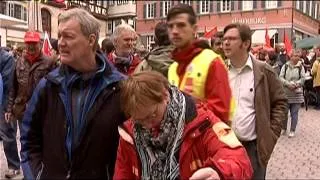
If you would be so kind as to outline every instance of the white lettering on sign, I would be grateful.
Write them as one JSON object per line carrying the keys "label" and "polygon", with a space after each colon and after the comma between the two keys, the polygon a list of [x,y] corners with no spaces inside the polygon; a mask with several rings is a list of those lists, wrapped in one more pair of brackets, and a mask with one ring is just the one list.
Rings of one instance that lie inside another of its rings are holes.
{"label": "white lettering on sign", "polygon": [[257,18],[236,18],[232,19],[232,23],[236,23],[251,24],[265,24],[266,22],[266,17],[259,17]]}

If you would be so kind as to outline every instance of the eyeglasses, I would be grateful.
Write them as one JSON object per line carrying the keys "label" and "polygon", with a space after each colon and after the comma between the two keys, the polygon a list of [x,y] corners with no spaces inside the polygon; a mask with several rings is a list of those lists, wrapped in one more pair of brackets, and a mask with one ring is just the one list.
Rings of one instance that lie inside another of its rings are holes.
{"label": "eyeglasses", "polygon": [[231,36],[227,37],[223,37],[222,40],[224,42],[228,40],[230,42],[231,41],[235,41],[241,38],[239,37],[234,37]]}
{"label": "eyeglasses", "polygon": [[148,121],[153,119],[156,118],[159,112],[159,104],[157,104],[154,108],[154,110],[146,116],[143,118],[134,118],[133,120],[141,124]]}

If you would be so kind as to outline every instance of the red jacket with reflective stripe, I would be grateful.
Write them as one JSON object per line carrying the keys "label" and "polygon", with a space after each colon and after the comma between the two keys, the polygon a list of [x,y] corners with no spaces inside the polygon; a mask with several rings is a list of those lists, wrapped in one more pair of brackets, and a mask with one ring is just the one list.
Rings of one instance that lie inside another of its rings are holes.
{"label": "red jacket with reflective stripe", "polygon": [[[223,121],[226,122],[230,120],[230,111],[232,111],[230,108],[232,96],[231,89],[229,84],[228,73],[225,65],[223,61],[220,57],[218,57],[212,61],[208,70],[208,74],[207,79],[205,83],[205,97],[207,104],[208,102],[209,109],[213,111],[215,115]],[[177,49],[172,52],[172,59],[178,63],[177,74],[179,75],[180,83],[184,76],[187,68],[190,63],[203,49],[199,44],[199,41],[195,41],[192,45],[183,50],[179,51]]]}
{"label": "red jacket with reflective stripe", "polygon": [[[196,170],[206,167],[210,167],[217,171],[221,178],[222,179],[250,179],[253,172],[249,158],[245,150],[241,144],[227,143],[222,142],[213,129],[217,123],[222,123],[211,111],[202,104],[197,106],[197,117],[184,126],[183,140],[179,155],[180,175],[180,179],[189,179]],[[120,143],[118,148],[114,179],[141,179],[141,163],[134,143],[133,134],[133,125],[132,121],[126,121],[124,128],[119,128],[120,136]],[[233,131],[228,127],[220,130],[229,133]]]}

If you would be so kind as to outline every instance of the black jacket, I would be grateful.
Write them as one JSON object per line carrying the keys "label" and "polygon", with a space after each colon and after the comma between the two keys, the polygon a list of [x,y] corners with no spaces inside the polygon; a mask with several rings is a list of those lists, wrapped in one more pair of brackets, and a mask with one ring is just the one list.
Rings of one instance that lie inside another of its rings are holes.
{"label": "black jacket", "polygon": [[84,122],[79,129],[83,129],[80,134],[79,142],[73,143],[74,126],[73,128],[71,105],[71,89],[80,77],[79,73],[69,70],[63,66],[53,71],[44,79],[42,79],[36,88],[32,97],[29,103],[22,122],[21,139],[21,165],[26,179],[108,179],[113,176],[114,167],[119,137],[117,127],[126,119],[120,108],[119,87],[117,83],[125,77],[105,60],[103,55],[97,54],[96,58],[100,65],[92,81],[84,108],[85,114]]}

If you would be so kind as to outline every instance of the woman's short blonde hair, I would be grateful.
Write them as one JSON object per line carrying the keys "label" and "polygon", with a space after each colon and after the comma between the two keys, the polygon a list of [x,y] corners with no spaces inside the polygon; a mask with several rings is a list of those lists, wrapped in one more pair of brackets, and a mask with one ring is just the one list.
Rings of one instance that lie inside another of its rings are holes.
{"label": "woman's short blonde hair", "polygon": [[164,92],[169,89],[169,83],[167,79],[161,74],[157,72],[153,71],[144,71],[130,76],[125,80],[121,84],[121,101],[122,107],[125,113],[129,116],[131,116],[133,112],[150,106],[156,104],[163,102],[166,96]]}

